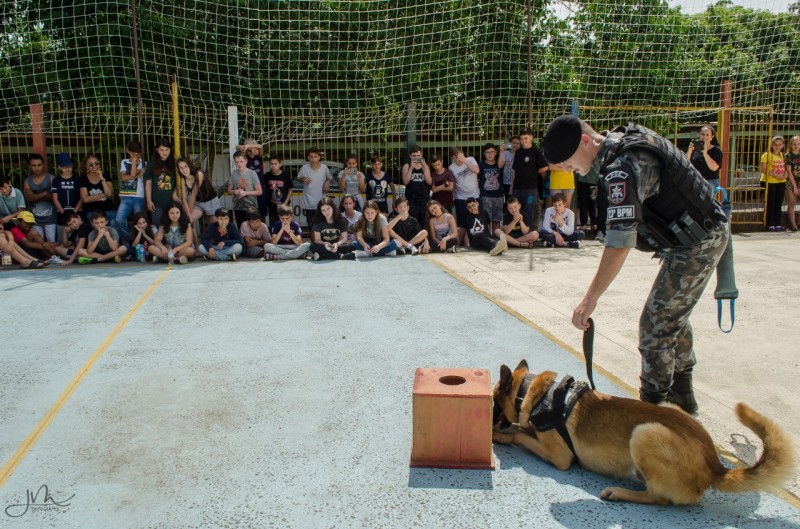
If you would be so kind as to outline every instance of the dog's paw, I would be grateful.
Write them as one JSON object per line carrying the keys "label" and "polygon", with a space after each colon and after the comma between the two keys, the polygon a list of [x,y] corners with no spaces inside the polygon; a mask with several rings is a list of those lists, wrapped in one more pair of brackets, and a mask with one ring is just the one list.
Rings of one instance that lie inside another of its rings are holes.
{"label": "dog's paw", "polygon": [[516,434],[513,432],[494,430],[492,434],[492,442],[500,444],[514,444],[515,440]]}
{"label": "dog's paw", "polygon": [[605,500],[612,501],[622,501],[622,495],[625,489],[618,487],[607,487],[600,492],[600,498]]}

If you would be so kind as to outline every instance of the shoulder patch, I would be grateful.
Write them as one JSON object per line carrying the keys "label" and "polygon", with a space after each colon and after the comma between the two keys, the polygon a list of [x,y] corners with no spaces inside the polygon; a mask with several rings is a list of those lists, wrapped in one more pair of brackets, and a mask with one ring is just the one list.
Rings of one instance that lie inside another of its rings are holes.
{"label": "shoulder patch", "polygon": [[625,202],[627,194],[627,185],[628,173],[621,170],[617,170],[608,174],[605,178],[607,183],[608,195],[608,200],[610,204],[617,205]]}

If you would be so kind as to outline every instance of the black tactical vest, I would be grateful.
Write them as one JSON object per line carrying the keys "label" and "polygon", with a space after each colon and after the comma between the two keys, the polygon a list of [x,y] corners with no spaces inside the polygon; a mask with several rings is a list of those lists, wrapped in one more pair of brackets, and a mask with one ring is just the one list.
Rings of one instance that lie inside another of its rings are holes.
{"label": "black tactical vest", "polygon": [[663,170],[661,175],[658,195],[650,198],[643,205],[647,212],[667,223],[676,220],[688,211],[691,217],[707,230],[710,230],[717,215],[718,208],[715,202],[712,188],[692,165],[686,156],[671,143],[647,128],[637,125],[630,125],[626,127],[619,127],[611,132],[623,132],[620,143],[613,147],[610,156],[603,165],[606,166],[626,151],[633,149],[645,150],[656,156],[663,163]]}

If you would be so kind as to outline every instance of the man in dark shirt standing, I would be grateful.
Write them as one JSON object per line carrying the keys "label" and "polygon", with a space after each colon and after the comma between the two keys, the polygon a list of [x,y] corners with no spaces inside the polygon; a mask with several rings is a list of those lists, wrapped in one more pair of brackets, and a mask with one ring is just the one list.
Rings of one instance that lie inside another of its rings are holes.
{"label": "man in dark shirt standing", "polygon": [[511,194],[520,200],[523,212],[527,214],[534,224],[533,228],[538,227],[540,219],[537,211],[539,186],[548,169],[548,165],[541,151],[533,145],[533,137],[532,132],[529,128],[525,128],[520,133],[521,146],[516,152],[514,156],[512,175]]}

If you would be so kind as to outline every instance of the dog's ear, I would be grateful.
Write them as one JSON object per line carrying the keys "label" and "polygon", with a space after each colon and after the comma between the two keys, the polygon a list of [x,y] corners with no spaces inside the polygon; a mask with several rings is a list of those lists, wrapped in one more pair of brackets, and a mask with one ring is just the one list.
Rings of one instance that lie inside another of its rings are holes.
{"label": "dog's ear", "polygon": [[512,372],[509,367],[503,364],[500,369],[500,377],[499,384],[501,391],[506,390],[510,391],[511,386],[513,382]]}
{"label": "dog's ear", "polygon": [[517,366],[514,371],[519,371],[517,370],[524,369],[526,372],[530,370],[529,369],[527,362],[524,358]]}

